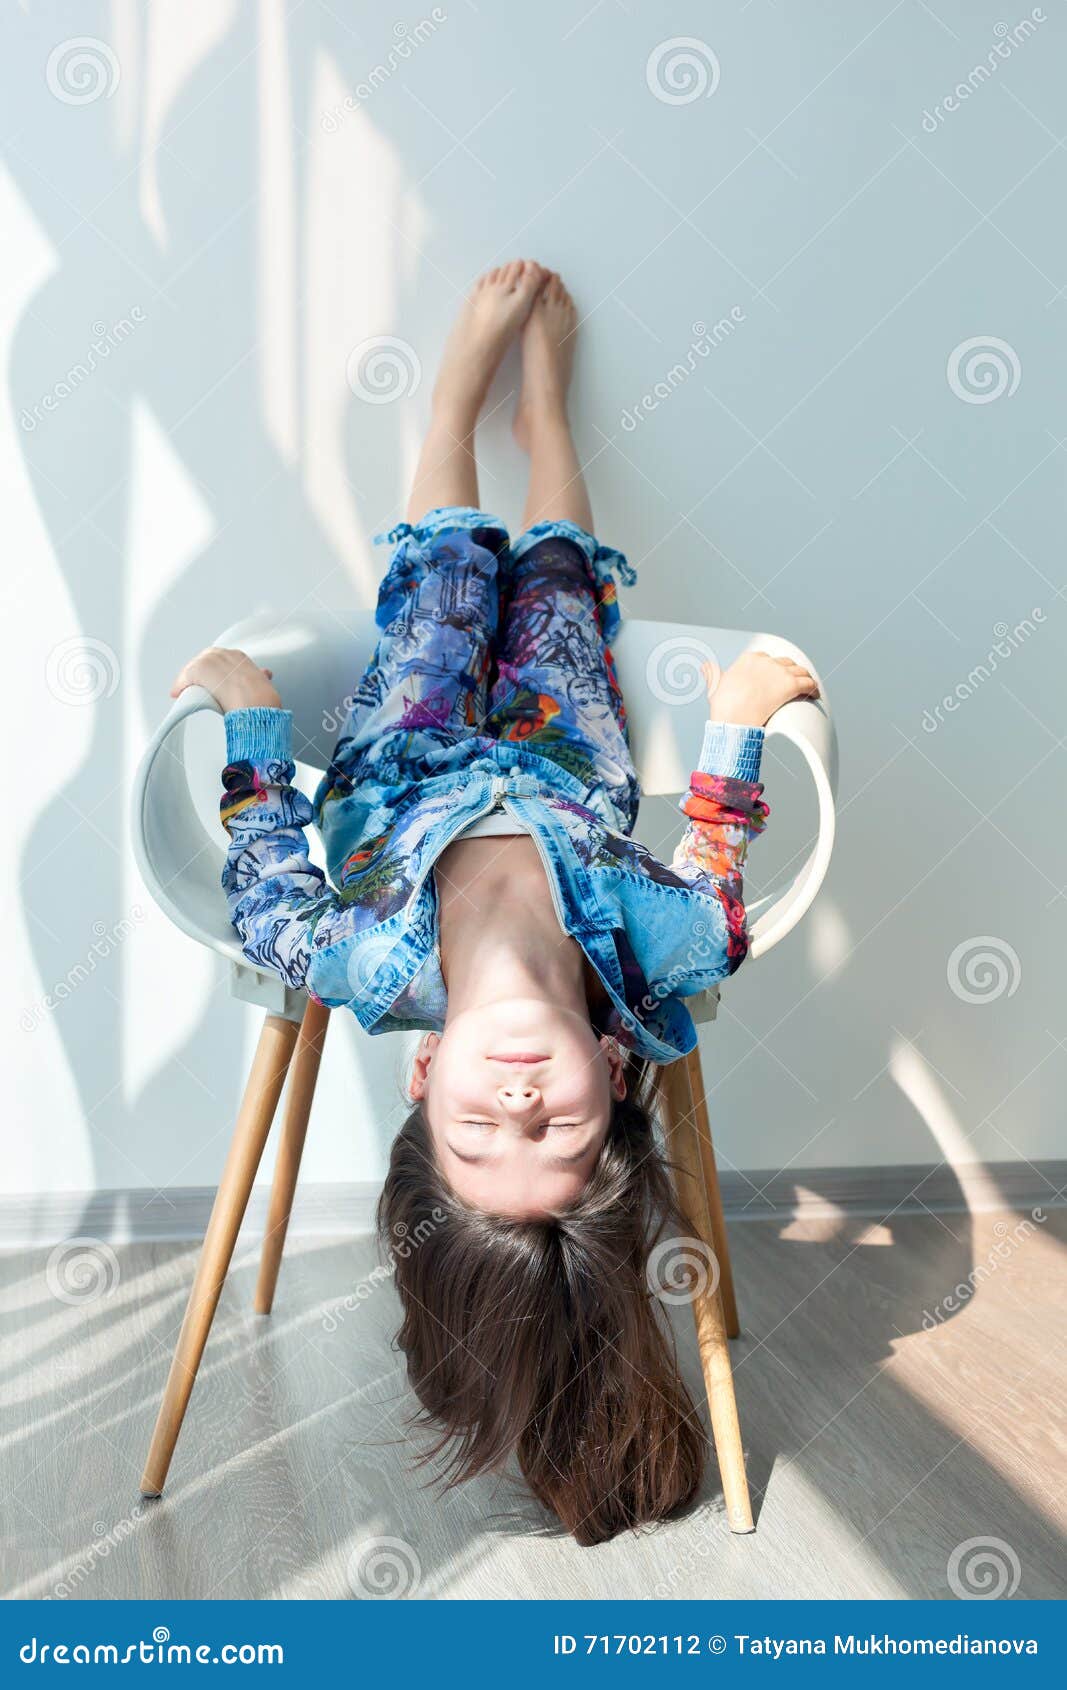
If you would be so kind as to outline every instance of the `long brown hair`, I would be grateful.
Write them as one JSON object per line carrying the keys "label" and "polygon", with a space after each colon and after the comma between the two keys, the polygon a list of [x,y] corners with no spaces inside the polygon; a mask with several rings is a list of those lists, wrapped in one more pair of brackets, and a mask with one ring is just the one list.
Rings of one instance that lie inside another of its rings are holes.
{"label": "long brown hair", "polygon": [[422,1108],[414,1108],[394,1142],[378,1213],[379,1237],[393,1258],[404,1319],[397,1338],[422,1412],[417,1419],[437,1434],[426,1458],[443,1457],[442,1475],[449,1484],[501,1468],[514,1452],[528,1486],[583,1546],[605,1541],[619,1532],[672,1515],[692,1498],[703,1474],[704,1433],[681,1377],[659,1304],[645,1280],[649,1250],[666,1224],[680,1224],[669,1173],[658,1150],[649,1111],[651,1074],[630,1061],[627,1098],[614,1104],[604,1147],[578,1202],[549,1219],[532,1221],[492,1216],[461,1204],[439,1173]]}

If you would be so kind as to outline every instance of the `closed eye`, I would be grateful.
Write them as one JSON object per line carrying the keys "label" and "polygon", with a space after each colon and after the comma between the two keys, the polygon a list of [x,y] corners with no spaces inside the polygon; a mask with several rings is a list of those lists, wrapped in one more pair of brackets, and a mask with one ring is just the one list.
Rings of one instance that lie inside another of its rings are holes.
{"label": "closed eye", "polygon": [[[590,1147],[587,1143],[577,1151],[549,1158],[546,1165],[559,1171],[582,1162],[588,1154]],[[450,1152],[460,1161],[474,1166],[485,1165],[493,1160],[483,1155],[469,1154],[447,1141]]]}

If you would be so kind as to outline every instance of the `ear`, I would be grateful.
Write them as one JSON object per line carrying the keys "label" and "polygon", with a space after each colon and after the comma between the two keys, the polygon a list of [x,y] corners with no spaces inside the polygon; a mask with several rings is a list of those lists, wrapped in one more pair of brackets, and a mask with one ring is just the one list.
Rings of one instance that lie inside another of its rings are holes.
{"label": "ear", "polygon": [[409,1098],[413,1102],[420,1102],[425,1095],[428,1076],[433,1054],[441,1042],[437,1033],[425,1033],[419,1043],[415,1055],[412,1072],[408,1087]]}
{"label": "ear", "polygon": [[621,1101],[627,1096],[627,1090],[624,1069],[624,1059],[616,1043],[605,1035],[600,1037],[600,1045],[606,1056],[608,1064],[610,1090],[615,1101]]}

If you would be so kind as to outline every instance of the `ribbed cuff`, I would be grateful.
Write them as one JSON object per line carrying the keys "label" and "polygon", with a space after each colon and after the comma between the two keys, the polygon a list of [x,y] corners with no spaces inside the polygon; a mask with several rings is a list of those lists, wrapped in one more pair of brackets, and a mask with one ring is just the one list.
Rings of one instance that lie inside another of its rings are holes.
{"label": "ribbed cuff", "polygon": [[698,766],[703,773],[756,783],[759,779],[764,733],[762,728],[710,721],[706,725]]}
{"label": "ribbed cuff", "polygon": [[255,764],[291,761],[292,711],[268,707],[251,707],[226,712],[224,719],[226,736],[227,758],[229,763],[249,762]]}

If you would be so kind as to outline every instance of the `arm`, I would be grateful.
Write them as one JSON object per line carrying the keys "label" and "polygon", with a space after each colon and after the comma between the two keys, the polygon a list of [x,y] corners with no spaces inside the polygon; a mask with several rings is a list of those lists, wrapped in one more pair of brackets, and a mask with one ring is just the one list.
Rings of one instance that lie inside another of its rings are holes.
{"label": "arm", "polygon": [[734,973],[748,951],[742,873],[749,842],[764,828],[769,811],[763,800],[759,774],[765,724],[777,709],[797,696],[815,696],[818,688],[809,673],[787,659],[774,659],[762,653],[746,653],[721,678],[706,666],[710,716],[699,761],[681,806],[689,821],[672,861],[673,870],[695,887],[718,897],[723,907],[727,935],[726,973]]}
{"label": "arm", "polygon": [[227,757],[220,814],[230,839],[222,880],[232,922],[250,962],[277,972],[293,987],[306,987],[315,929],[321,917],[340,906],[320,869],[311,863],[304,828],[313,820],[312,806],[292,783],[295,768],[290,754],[291,713],[277,708],[252,707],[226,712]]}
{"label": "arm", "polygon": [[309,857],[304,829],[313,817],[309,801],[292,785],[291,720],[271,682],[270,672],[258,669],[244,653],[211,648],[182,669],[172,690],[175,695],[192,683],[211,690],[225,712],[227,756],[220,813],[230,839],[222,880],[232,921],[250,962],[277,972],[293,987],[306,987],[316,925],[325,913],[338,910],[340,902]]}

